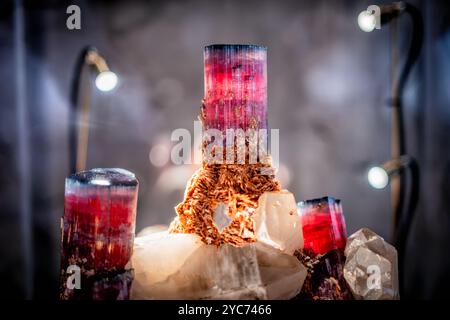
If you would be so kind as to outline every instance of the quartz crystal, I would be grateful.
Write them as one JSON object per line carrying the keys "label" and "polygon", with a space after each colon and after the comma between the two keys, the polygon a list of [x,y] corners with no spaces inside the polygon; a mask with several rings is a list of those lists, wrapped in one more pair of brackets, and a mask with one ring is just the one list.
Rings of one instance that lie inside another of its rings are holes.
{"label": "quartz crystal", "polygon": [[[138,181],[131,172],[121,169],[93,169],[74,174],[66,179],[64,215],[61,222],[62,233],[61,248],[61,270],[60,299],[109,298],[114,296],[113,290],[116,290],[116,297],[121,299],[128,290],[120,286],[130,287],[132,275],[127,269],[127,265],[130,260],[133,248],[138,186]],[[67,287],[67,280],[70,275],[67,270],[74,267],[79,268],[81,276],[82,289],[71,289]],[[97,292],[101,287],[110,292],[106,294]]]}
{"label": "quartz crystal", "polygon": [[267,244],[283,251],[288,254],[293,254],[295,250],[303,249],[303,241],[301,221],[298,217],[295,199],[293,194],[286,190],[276,192],[266,192],[261,195],[258,201],[258,207],[255,213],[254,218],[255,232],[257,241]]}
{"label": "quartz crystal", "polygon": [[398,283],[398,276],[397,253],[396,249],[375,233],[369,229],[363,228],[352,235],[348,238],[345,250],[346,260],[344,271],[344,276],[352,292],[355,299],[374,300],[391,300],[399,298]]}
{"label": "quartz crystal", "polygon": [[346,242],[346,232],[345,221],[340,200],[329,197],[322,197],[324,198],[303,201],[298,204],[299,212],[302,221],[304,244],[304,250],[310,255],[324,254],[333,249],[340,249],[344,250]]}
{"label": "quartz crystal", "polygon": [[160,232],[136,239],[132,263],[135,273],[135,278],[132,288],[132,299],[284,299],[288,299],[296,295],[300,290],[306,275],[306,268],[293,256],[285,254],[278,250],[260,243],[249,244],[242,247],[237,247],[227,244],[218,247],[204,244],[199,237],[193,234],[172,234],[165,232]]}

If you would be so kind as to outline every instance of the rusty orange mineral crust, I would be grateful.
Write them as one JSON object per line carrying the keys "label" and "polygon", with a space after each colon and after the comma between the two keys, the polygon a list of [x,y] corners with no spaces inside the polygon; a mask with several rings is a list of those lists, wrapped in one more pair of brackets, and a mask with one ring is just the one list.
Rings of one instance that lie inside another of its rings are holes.
{"label": "rusty orange mineral crust", "polygon": [[[175,208],[178,215],[170,225],[169,231],[173,233],[194,233],[200,236],[204,243],[218,245],[227,243],[239,246],[255,241],[254,229],[252,215],[257,207],[260,195],[267,191],[280,191],[280,185],[273,175],[261,174],[261,169],[272,169],[270,164],[204,164],[190,179],[185,192],[184,201]],[[214,223],[214,214],[216,207],[221,203],[228,205],[228,216],[233,220],[221,233]]]}

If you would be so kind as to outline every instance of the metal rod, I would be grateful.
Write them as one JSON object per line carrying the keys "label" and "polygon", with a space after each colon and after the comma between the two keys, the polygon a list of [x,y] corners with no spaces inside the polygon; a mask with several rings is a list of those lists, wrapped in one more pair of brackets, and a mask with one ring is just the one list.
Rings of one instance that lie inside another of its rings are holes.
{"label": "metal rod", "polygon": [[83,85],[80,93],[81,99],[81,105],[78,124],[78,135],[76,149],[77,150],[76,157],[76,172],[82,171],[86,169],[87,157],[88,152],[89,132],[90,105],[90,91],[91,87],[89,83],[88,85]]}
{"label": "metal rod", "polygon": [[[403,8],[404,12],[408,13],[412,22],[412,27],[411,42],[406,60],[400,74],[397,73],[399,64],[398,53],[398,19],[393,19],[391,30],[391,104],[392,111],[391,128],[391,159],[398,159],[401,157],[406,157],[406,144],[405,140],[402,104],[402,95],[409,75],[413,66],[419,55],[421,49],[423,37],[423,23],[421,14],[415,7],[407,3],[403,3]],[[393,216],[393,242],[398,251],[398,262],[400,275],[399,279],[400,283],[400,291],[404,293],[405,287],[404,275],[405,265],[405,257],[408,238],[419,196],[419,187],[420,171],[417,162],[410,156],[409,164],[405,167],[410,173],[408,181],[405,172],[407,170],[400,170],[398,175],[394,175],[391,180],[391,196]],[[407,182],[409,182],[409,196],[406,200],[406,194]]]}
{"label": "metal rod", "polygon": [[[391,52],[391,97],[390,101],[391,113],[391,159],[398,159],[405,153],[404,136],[403,119],[401,101],[401,94],[399,84],[398,67],[399,63],[398,42],[398,20],[394,18],[391,22],[391,36],[390,40]],[[391,203],[393,223],[392,238],[394,240],[398,229],[399,221],[401,217],[404,188],[404,180],[401,175],[394,175],[390,181],[391,193]]]}
{"label": "metal rod", "polygon": [[[77,58],[71,84],[70,96],[69,127],[69,151],[70,167],[71,173],[75,173],[86,166],[87,147],[88,139],[88,124],[90,108],[89,107],[89,97],[90,89],[86,89],[86,86],[81,87],[83,73],[84,67],[87,63],[88,58],[90,53],[97,51],[93,46],[87,46],[82,50]],[[82,108],[80,118],[78,112],[78,103],[81,97],[82,101]],[[84,145],[80,145],[81,141]]]}

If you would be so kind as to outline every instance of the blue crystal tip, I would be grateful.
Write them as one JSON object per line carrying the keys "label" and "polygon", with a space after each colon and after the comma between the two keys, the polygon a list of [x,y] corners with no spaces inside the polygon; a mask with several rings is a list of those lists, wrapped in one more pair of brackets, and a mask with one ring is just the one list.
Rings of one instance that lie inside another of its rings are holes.
{"label": "blue crystal tip", "polygon": [[78,183],[88,185],[109,187],[110,186],[136,187],[138,184],[135,174],[127,170],[119,168],[96,168],[94,169],[78,172],[69,176],[66,182]]}

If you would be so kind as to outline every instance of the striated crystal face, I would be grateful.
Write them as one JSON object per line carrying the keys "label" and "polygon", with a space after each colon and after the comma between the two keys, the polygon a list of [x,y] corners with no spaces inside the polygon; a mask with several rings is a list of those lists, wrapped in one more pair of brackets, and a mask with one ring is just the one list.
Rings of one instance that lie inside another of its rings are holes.
{"label": "striated crystal face", "polygon": [[172,234],[165,232],[160,232],[136,238],[132,264],[135,271],[135,279],[132,286],[132,299],[288,299],[294,297],[300,290],[306,275],[306,268],[293,256],[285,254],[278,250],[260,243],[249,244],[242,247],[237,247],[227,244],[218,247],[204,244],[197,235],[189,234]]}
{"label": "striated crystal face", "polygon": [[215,129],[222,130],[239,128],[245,130],[267,128],[267,51],[266,47],[254,45],[211,45],[204,48],[204,69],[205,93],[202,114],[205,129]]}
{"label": "striated crystal face", "polygon": [[345,253],[347,259],[344,268],[344,276],[352,292],[355,299],[372,300],[393,300],[399,298],[398,279],[397,253],[396,249],[371,230],[364,228],[356,232],[348,238]]}
{"label": "striated crystal face", "polygon": [[331,197],[325,197],[323,198],[310,200],[299,202],[298,207],[303,229],[304,247],[304,251],[310,255],[324,254],[333,249],[340,249],[344,250],[346,243],[346,229],[345,222],[340,201]]}
{"label": "striated crystal face", "polygon": [[[60,299],[67,300],[124,300],[129,298],[130,290],[133,277],[133,272],[125,267],[131,258],[134,238],[138,183],[135,177],[131,172],[121,169],[94,169],[73,174],[66,179],[64,216],[61,221],[62,236],[61,251]],[[67,270],[75,267],[79,272],[79,287],[74,289],[72,275]]]}
{"label": "striated crystal face", "polygon": [[122,270],[130,259],[132,252],[134,235],[138,186],[138,182],[133,174],[123,169],[94,169],[71,175],[66,181],[64,216],[62,222],[62,264],[70,264],[69,261],[81,263],[84,269],[100,271],[111,270]]}
{"label": "striated crystal face", "polygon": [[297,256],[308,267],[308,274],[301,292],[297,298],[307,300],[352,300],[353,298],[351,293],[347,286],[343,273],[343,269],[345,258],[343,250],[339,249],[335,249],[328,252],[324,255],[319,255],[314,257],[310,257],[299,252],[297,252]]}

